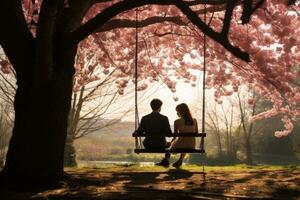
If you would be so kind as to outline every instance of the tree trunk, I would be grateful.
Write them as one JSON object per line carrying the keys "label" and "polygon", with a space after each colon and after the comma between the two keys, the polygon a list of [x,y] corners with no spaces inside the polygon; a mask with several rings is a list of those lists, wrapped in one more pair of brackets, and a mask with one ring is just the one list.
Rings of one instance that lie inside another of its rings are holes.
{"label": "tree trunk", "polygon": [[226,153],[229,158],[231,152],[230,149],[230,140],[228,128],[227,127],[226,134]]}
{"label": "tree trunk", "polygon": [[0,167],[1,169],[4,165],[4,160],[1,156],[0,161]]}
{"label": "tree trunk", "polygon": [[222,149],[222,145],[219,131],[218,130],[215,134],[215,135],[217,142],[218,152],[218,156],[220,159],[223,155]]}
{"label": "tree trunk", "polygon": [[246,148],[246,163],[249,165],[253,165],[252,152],[252,150],[250,138],[247,138],[245,142],[246,142],[245,146]]}
{"label": "tree trunk", "polygon": [[[72,92],[72,77],[74,73],[74,64],[75,50],[68,51],[62,48],[62,51],[57,50],[57,56],[53,63],[57,64],[53,68],[52,77],[48,80],[35,83],[31,80],[27,81],[17,81],[18,87],[16,92],[14,104],[15,110],[15,122],[13,130],[13,134],[10,143],[5,166],[1,174],[1,179],[6,184],[8,182],[16,184],[39,186],[43,184],[48,185],[52,183],[56,183],[64,175],[63,168],[64,149],[67,132],[67,124]],[[32,66],[25,66],[31,69]]]}
{"label": "tree trunk", "polygon": [[73,95],[73,100],[71,100],[72,103],[70,112],[68,118],[68,128],[67,133],[68,131],[67,138],[64,156],[64,166],[69,167],[73,167],[77,166],[76,157],[76,151],[74,147],[74,142],[76,134],[77,128],[79,122],[80,114],[82,108],[83,102],[83,95],[86,87],[82,86],[80,92],[78,99],[79,98],[77,101],[77,95],[75,92]]}
{"label": "tree trunk", "polygon": [[68,133],[66,142],[65,146],[64,157],[64,166],[67,167],[76,167],[77,165],[76,157],[76,153],[74,145],[74,141],[73,137],[71,137]]}

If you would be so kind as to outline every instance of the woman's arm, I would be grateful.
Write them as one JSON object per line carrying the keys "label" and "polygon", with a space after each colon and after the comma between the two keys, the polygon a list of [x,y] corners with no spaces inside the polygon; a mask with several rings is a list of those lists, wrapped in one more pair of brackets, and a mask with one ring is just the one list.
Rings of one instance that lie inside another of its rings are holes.
{"label": "woman's arm", "polygon": [[174,122],[174,132],[175,134],[179,132],[178,127],[178,121],[176,119]]}
{"label": "woman's arm", "polygon": [[[178,126],[178,122],[176,119],[174,122],[174,134],[180,133],[179,132]],[[171,144],[176,138],[177,137],[173,137],[172,142],[171,140]]]}

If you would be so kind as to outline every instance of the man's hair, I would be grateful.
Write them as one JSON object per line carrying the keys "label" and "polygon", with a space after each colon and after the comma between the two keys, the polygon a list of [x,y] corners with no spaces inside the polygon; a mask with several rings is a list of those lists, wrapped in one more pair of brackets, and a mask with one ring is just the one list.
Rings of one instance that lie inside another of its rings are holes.
{"label": "man's hair", "polygon": [[161,100],[157,99],[153,99],[150,104],[151,107],[153,111],[158,110],[162,105],[163,104]]}

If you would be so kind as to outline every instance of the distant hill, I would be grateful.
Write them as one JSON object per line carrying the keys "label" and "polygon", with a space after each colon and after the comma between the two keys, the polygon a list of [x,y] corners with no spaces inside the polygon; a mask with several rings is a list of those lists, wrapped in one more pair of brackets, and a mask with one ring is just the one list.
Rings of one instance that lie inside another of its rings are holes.
{"label": "distant hill", "polygon": [[77,154],[77,159],[82,160],[109,160],[117,156],[126,155],[133,150],[134,146],[134,138],[132,137],[132,133],[134,130],[135,122],[121,121],[104,128],[98,130],[75,141],[75,147]]}

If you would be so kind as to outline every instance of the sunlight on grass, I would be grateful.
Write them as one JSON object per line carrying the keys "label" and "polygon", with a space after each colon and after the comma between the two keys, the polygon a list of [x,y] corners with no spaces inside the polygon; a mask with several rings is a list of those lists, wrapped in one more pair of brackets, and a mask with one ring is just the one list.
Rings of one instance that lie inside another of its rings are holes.
{"label": "sunlight on grass", "polygon": [[[111,171],[121,171],[123,170],[135,172],[144,172],[142,171],[150,172],[148,171],[155,172],[162,172],[171,170],[176,168],[170,166],[169,168],[166,168],[158,166],[152,165],[154,166],[141,166],[137,163],[135,164],[95,164],[92,166],[86,166],[82,165],[76,168],[65,168],[66,171],[82,171],[94,169],[103,169]],[[205,171],[237,171],[237,170],[241,171],[262,170],[300,170],[300,166],[296,166],[292,165],[288,166],[272,165],[259,165],[253,166],[242,164],[238,164],[240,165],[224,166],[204,166]],[[179,169],[181,170],[194,171],[202,171],[202,166],[198,165],[184,165]]]}

